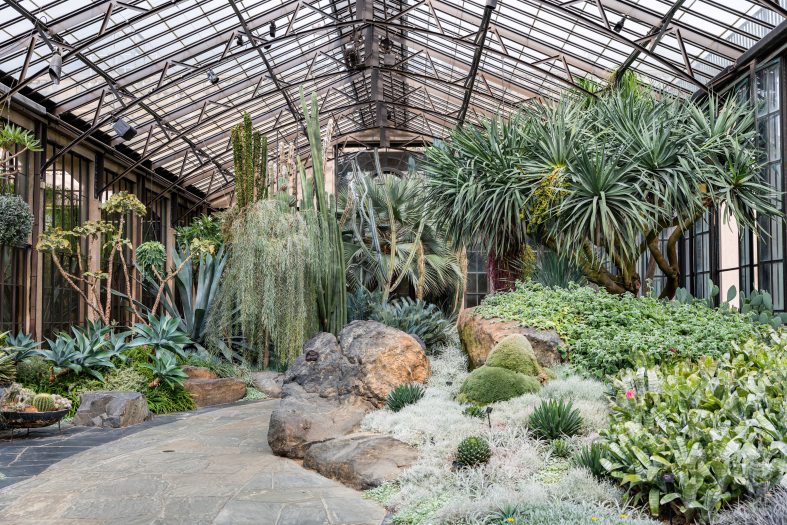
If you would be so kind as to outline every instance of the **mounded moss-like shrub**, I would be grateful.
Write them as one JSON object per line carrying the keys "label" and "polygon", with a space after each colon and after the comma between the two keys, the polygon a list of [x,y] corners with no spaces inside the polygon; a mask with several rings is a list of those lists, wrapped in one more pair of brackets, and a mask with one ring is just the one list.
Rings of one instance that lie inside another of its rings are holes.
{"label": "mounded moss-like shrub", "polygon": [[520,334],[513,334],[505,337],[495,346],[488,356],[485,365],[492,367],[498,367],[503,368],[526,375],[536,377],[543,371],[537,360],[536,356],[530,343],[526,337]]}
{"label": "mounded moss-like shrub", "polygon": [[460,389],[458,400],[463,403],[489,404],[499,401],[504,401],[524,394],[536,392],[540,389],[540,383],[537,378],[519,373],[503,368],[485,365],[473,371],[467,378]]}

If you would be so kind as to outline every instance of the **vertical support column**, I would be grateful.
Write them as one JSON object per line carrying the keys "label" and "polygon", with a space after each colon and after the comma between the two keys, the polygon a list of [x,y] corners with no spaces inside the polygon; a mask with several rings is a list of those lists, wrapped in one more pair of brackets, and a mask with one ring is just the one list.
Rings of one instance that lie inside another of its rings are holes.
{"label": "vertical support column", "polygon": [[357,0],[358,14],[368,25],[365,30],[364,37],[364,64],[370,71],[370,90],[371,100],[374,104],[375,125],[379,128],[379,137],[380,147],[386,147],[390,145],[387,133],[387,112],[384,102],[384,91],[383,78],[380,71],[380,56],[378,47],[379,37],[377,29],[372,23],[374,19],[374,0]]}
{"label": "vertical support column", "polygon": [[46,172],[42,169],[46,161],[48,147],[47,126],[43,123],[36,122],[35,131],[43,150],[33,154],[33,169],[30,174],[30,188],[32,199],[32,211],[34,215],[34,221],[31,239],[29,282],[27,289],[28,297],[28,311],[25,325],[26,331],[31,332],[36,340],[41,340],[43,336],[42,319],[43,315],[42,300],[42,279],[43,263],[41,255],[35,248],[42,232],[44,219],[42,183],[45,179]]}

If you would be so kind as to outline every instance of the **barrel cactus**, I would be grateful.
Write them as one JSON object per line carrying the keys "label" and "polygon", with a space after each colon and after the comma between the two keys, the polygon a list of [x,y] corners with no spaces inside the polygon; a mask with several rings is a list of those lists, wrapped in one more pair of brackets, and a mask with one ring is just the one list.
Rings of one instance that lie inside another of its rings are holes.
{"label": "barrel cactus", "polygon": [[471,436],[464,439],[458,446],[456,457],[456,461],[459,465],[467,467],[472,467],[487,463],[491,456],[491,450],[487,441],[483,437]]}
{"label": "barrel cactus", "polygon": [[55,405],[53,397],[49,394],[38,394],[33,398],[32,405],[39,412],[49,412],[54,411]]}

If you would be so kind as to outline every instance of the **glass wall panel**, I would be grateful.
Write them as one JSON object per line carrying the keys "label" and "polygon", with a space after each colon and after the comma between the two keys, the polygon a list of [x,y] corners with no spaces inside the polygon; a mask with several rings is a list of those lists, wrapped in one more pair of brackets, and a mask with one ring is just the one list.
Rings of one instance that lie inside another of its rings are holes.
{"label": "glass wall panel", "polygon": [[[82,223],[86,215],[86,199],[89,191],[87,187],[91,165],[90,161],[73,153],[66,153],[48,168],[41,185],[43,213],[42,227],[44,231],[54,227],[69,230]],[[80,324],[84,316],[84,306],[78,293],[69,286],[59,273],[50,256],[44,256],[42,282],[42,324],[44,336],[49,337],[59,331],[67,330],[72,324]],[[76,241],[74,241],[71,254],[62,252],[60,259],[64,268],[73,273],[78,272],[78,259],[76,255]],[[50,143],[47,147],[47,158],[52,158],[59,147]]]}

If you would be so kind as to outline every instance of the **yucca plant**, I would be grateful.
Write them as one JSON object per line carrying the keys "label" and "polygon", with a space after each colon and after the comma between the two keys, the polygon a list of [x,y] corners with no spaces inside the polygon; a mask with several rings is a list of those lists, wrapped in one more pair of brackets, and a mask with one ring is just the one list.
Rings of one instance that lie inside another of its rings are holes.
{"label": "yucca plant", "polygon": [[602,479],[607,475],[607,471],[602,465],[601,461],[604,456],[605,449],[604,445],[598,442],[594,442],[589,445],[584,446],[576,453],[572,459],[573,464],[578,467],[587,469],[595,478]]}
{"label": "yucca plant", "polygon": [[0,386],[5,386],[13,383],[16,378],[16,364],[12,355],[8,354],[1,350],[0,351]]}
{"label": "yucca plant", "polygon": [[554,456],[558,458],[568,458],[571,454],[571,448],[570,443],[566,440],[562,438],[558,438],[553,440],[550,445],[551,451]]}
{"label": "yucca plant", "polygon": [[544,400],[530,415],[528,426],[531,433],[537,438],[551,440],[572,436],[580,433],[583,427],[582,417],[571,401],[562,400]]}
{"label": "yucca plant", "polygon": [[398,386],[388,394],[386,401],[386,407],[393,412],[397,412],[406,406],[416,403],[424,396],[425,390],[422,385],[413,383],[406,383]]}
{"label": "yucca plant", "polygon": [[134,348],[142,346],[149,346],[153,348],[156,353],[165,350],[182,357],[186,356],[186,347],[194,342],[179,328],[180,324],[180,320],[169,316],[158,316],[152,315],[148,318],[149,324],[147,325],[140,323],[135,324],[131,330],[133,338],[128,344],[128,348]]}

